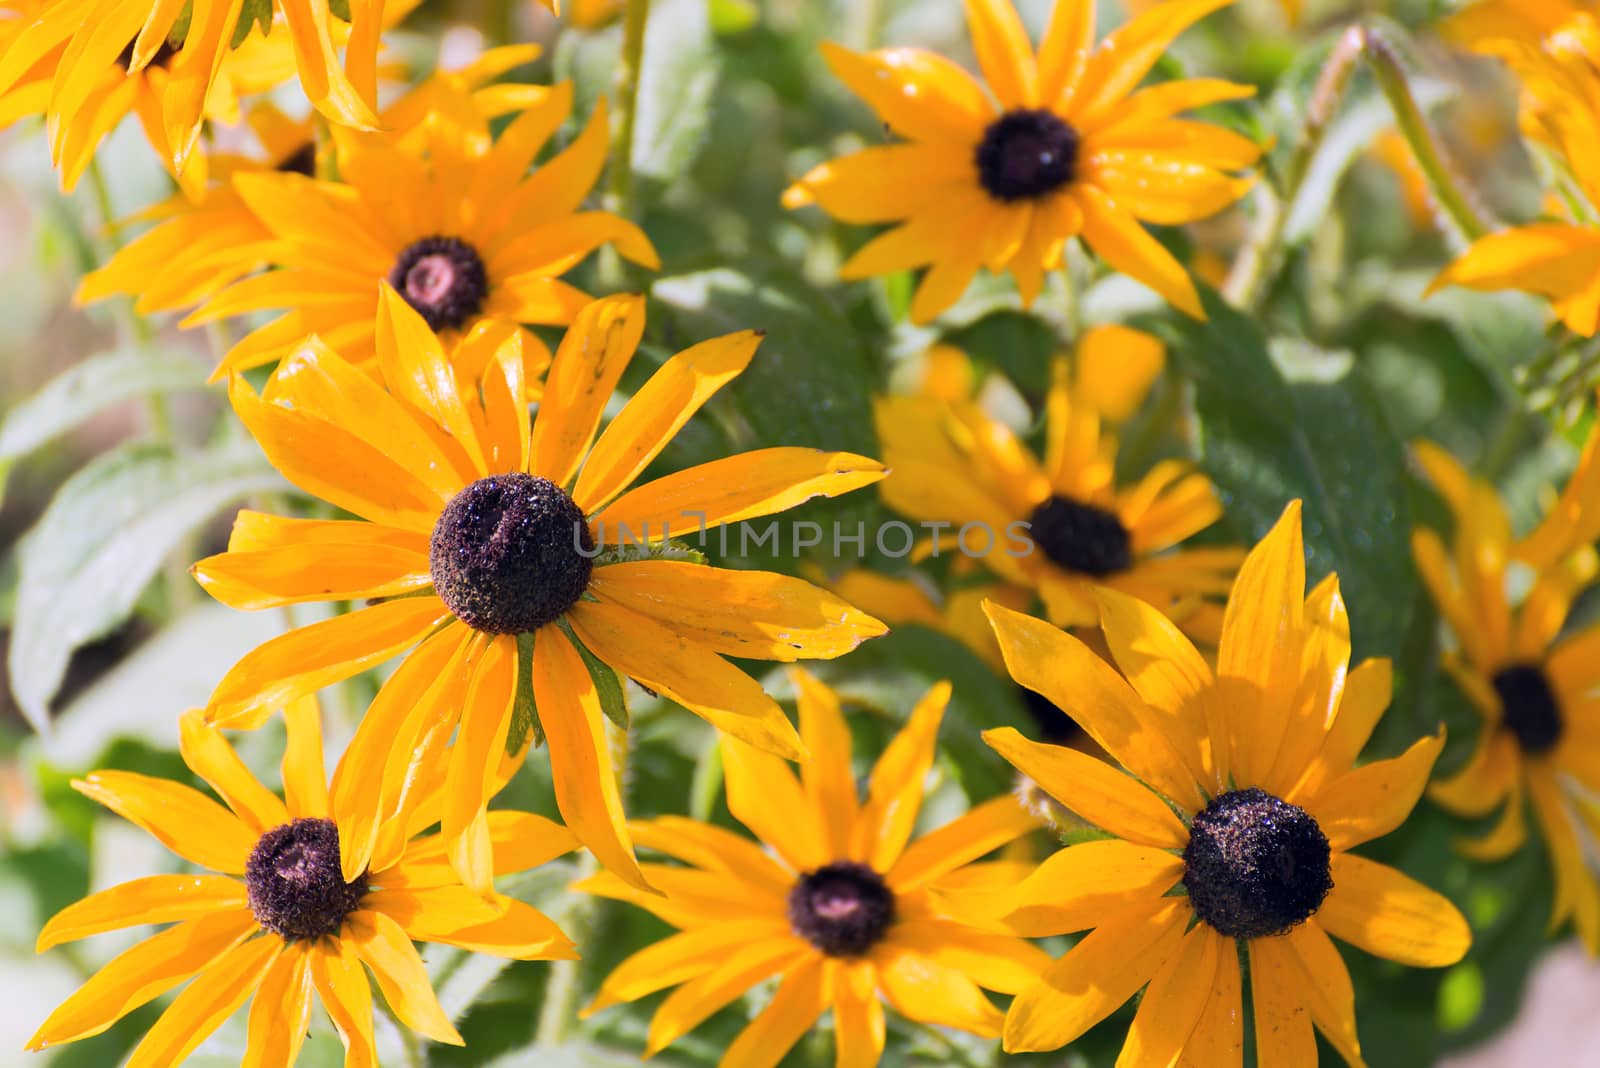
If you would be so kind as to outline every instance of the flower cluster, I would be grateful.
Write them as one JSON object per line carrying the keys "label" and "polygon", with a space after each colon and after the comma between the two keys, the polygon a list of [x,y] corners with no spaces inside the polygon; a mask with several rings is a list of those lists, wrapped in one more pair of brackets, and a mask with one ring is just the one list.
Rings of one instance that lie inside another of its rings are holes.
{"label": "flower cluster", "polygon": [[[440,998],[420,943],[551,966],[538,981],[539,1046],[579,1057],[562,1029],[636,1012],[629,1052],[659,1053],[703,1027],[727,1068],[774,1066],[830,1027],[835,1064],[871,1068],[914,1041],[1008,1053],[1060,1050],[1113,1017],[1117,1065],[1315,1065],[1319,1041],[1360,1067],[1360,975],[1334,939],[1406,969],[1448,969],[1469,954],[1474,930],[1454,903],[1478,863],[1547,850],[1553,919],[1600,955],[1600,627],[1576,604],[1600,579],[1600,427],[1539,517],[1500,498],[1491,447],[1478,474],[1439,443],[1374,444],[1408,413],[1346,387],[1318,301],[1274,296],[1325,252],[1304,236],[1344,161],[1321,138],[1358,62],[1370,61],[1399,118],[1388,152],[1472,239],[1432,283],[1543,295],[1577,363],[1600,324],[1600,23],[1579,5],[1478,4],[1449,20],[1447,35],[1516,74],[1520,129],[1551,170],[1548,219],[1480,232],[1386,37],[1363,24],[1333,45],[1298,142],[1278,162],[1253,83],[1178,76],[1177,39],[1232,0],[1163,0],[1102,33],[1095,0],[1053,0],[1034,38],[1011,0],[964,0],[976,69],[922,48],[821,46],[843,109],[865,102],[874,134],[794,155],[768,197],[786,241],[841,224],[794,274],[865,297],[765,299],[769,279],[712,266],[669,210],[683,200],[717,224],[707,246],[750,240],[723,203],[665,181],[656,215],[639,205],[641,86],[661,26],[645,0],[541,6],[561,70],[582,71],[564,35],[621,41],[612,102],[572,80],[514,81],[545,49],[499,32],[470,59],[413,79],[415,0],[0,0],[0,122],[39,118],[64,191],[99,173],[101,141],[131,114],[164,167],[169,195],[113,229],[141,228],[83,276],[76,298],[210,330],[223,432],[277,473],[188,572],[215,602],[287,624],[218,673],[205,704],[173,716],[187,781],[109,769],[74,776],[72,789],[154,836],[183,866],[93,892],[44,923],[37,949],[147,924],[162,928],[111,958],[37,1028],[31,1051],[91,1038],[175,990],[130,1052],[135,1068],[180,1064],[249,1002],[242,1063],[290,1066],[327,1017],[352,1068],[386,1057],[386,1027],[416,1068],[430,1043],[465,1044],[471,1007]],[[904,553],[757,564],[746,537],[712,551],[706,531],[850,510],[930,531]],[[897,358],[819,400],[805,374],[855,331]],[[1415,818],[1455,828],[1456,879],[1418,879],[1397,838]],[[696,752],[688,795],[635,791],[634,749],[666,762]],[[1445,727],[1420,694],[1439,667],[1474,718]],[[520,875],[544,868],[566,886],[547,916]],[[715,4],[708,36],[764,13]],[[718,1033],[718,1016],[759,988],[758,1009]],[[1372,502],[1365,466],[1385,465],[1393,500]],[[617,962],[605,977],[576,971],[579,955]],[[843,427],[811,416],[836,404],[856,413]],[[1028,552],[1000,551],[997,532],[1021,532]],[[769,339],[781,315],[812,330]],[[753,380],[778,403],[740,405]]]}

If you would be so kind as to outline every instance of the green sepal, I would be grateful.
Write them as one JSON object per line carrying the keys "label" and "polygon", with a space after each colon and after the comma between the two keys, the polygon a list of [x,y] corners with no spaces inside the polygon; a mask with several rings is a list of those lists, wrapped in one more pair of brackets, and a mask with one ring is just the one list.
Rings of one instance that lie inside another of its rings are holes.
{"label": "green sepal", "polygon": [[535,633],[524,633],[517,636],[518,654],[516,668],[515,699],[512,717],[505,743],[507,756],[517,756],[531,737],[533,747],[543,745],[544,736],[539,719],[532,686],[531,673],[535,640]]}
{"label": "green sepal", "polygon": [[629,543],[620,544],[606,549],[595,556],[592,562],[594,567],[645,560],[676,560],[706,565],[707,559],[704,553],[675,538],[665,541],[641,546]]}
{"label": "green sepal", "polygon": [[563,618],[558,624],[569,639],[583,661],[594,683],[603,713],[615,725],[624,732],[629,730],[631,721],[622,685],[616,671],[593,654],[576,635],[567,621]]}
{"label": "green sepal", "polygon": [[193,0],[189,0],[183,7],[169,29],[166,36],[167,44],[175,51],[181,49],[186,40],[192,21],[194,11],[193,6]]}
{"label": "green sepal", "polygon": [[230,43],[231,48],[239,48],[249,36],[254,25],[259,24],[264,35],[270,33],[273,17],[273,0],[244,0]]}

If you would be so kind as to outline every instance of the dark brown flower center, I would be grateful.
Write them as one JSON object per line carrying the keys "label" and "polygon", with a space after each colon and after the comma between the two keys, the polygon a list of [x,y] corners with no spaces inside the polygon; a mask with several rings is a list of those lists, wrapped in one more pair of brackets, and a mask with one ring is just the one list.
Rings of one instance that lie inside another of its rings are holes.
{"label": "dark brown flower center", "polygon": [[488,292],[487,273],[481,257],[472,246],[454,237],[431,236],[412,243],[401,252],[389,275],[389,283],[427,322],[434,331],[460,328],[481,311]]}
{"label": "dark brown flower center", "polygon": [[312,940],[338,932],[347,914],[356,909],[369,888],[364,877],[347,884],[342,877],[338,827],[329,819],[305,818],[271,829],[261,836],[247,861],[245,877],[248,903],[259,925],[287,940]]}
{"label": "dark brown flower center", "polygon": [[1004,113],[987,127],[976,151],[976,161],[980,182],[990,195],[1004,203],[1042,197],[1073,181],[1079,147],[1079,136],[1072,127],[1052,112],[1044,109],[1018,109]]}
{"label": "dark brown flower center", "polygon": [[1118,517],[1110,511],[1061,496],[1053,496],[1036,509],[1028,519],[1032,541],[1053,562],[1067,570],[1093,576],[1104,576],[1128,570],[1132,564],[1131,536]]}
{"label": "dark brown flower center", "polygon": [[594,544],[581,510],[559,486],[547,479],[519,472],[480,479],[460,491],[445,507],[432,533],[429,564],[436,591],[456,617],[477,630],[498,634],[530,633],[562,616],[586,590],[591,573]]}
{"label": "dark brown flower center", "polygon": [[1329,842],[1312,815],[1255,787],[1218,795],[1194,818],[1184,855],[1184,882],[1196,916],[1222,934],[1239,940],[1283,934],[1315,913],[1332,887]]}
{"label": "dark brown flower center", "polygon": [[1559,704],[1542,669],[1536,665],[1522,664],[1506,668],[1493,677],[1492,683],[1501,700],[1503,711],[1503,724],[1514,736],[1523,752],[1533,755],[1540,755],[1553,749],[1563,734],[1563,724]]}
{"label": "dark brown flower center", "polygon": [[788,896],[788,917],[793,931],[823,953],[833,957],[857,957],[865,953],[883,938],[894,919],[895,896],[878,873],[865,865],[847,861],[829,864],[803,875]]}

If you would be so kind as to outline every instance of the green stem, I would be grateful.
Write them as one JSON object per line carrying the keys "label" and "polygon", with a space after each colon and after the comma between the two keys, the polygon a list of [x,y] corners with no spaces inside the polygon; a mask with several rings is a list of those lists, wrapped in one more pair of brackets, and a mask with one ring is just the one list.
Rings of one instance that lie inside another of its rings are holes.
{"label": "green stem", "polygon": [[1363,38],[1364,53],[1380,87],[1391,106],[1399,129],[1424,175],[1436,200],[1460,236],[1470,242],[1481,238],[1493,229],[1492,224],[1445,157],[1444,151],[1411,91],[1402,60],[1388,39],[1373,27],[1357,27]]}
{"label": "green stem", "polygon": [[[565,1045],[572,1036],[582,993],[581,961],[561,960],[552,963],[541,1010],[535,1040],[536,1047],[549,1050]],[[566,910],[555,918],[562,931],[578,945],[589,945],[598,927],[602,902],[588,894],[573,894],[568,900]],[[629,791],[629,733],[607,720],[606,729],[621,801],[626,804]],[[578,862],[577,881],[598,873],[599,866],[592,853],[585,851]]]}
{"label": "green stem", "polygon": [[632,156],[635,133],[639,84],[643,58],[645,33],[650,11],[650,0],[627,0],[624,14],[622,51],[614,82],[617,109],[612,128],[611,159],[607,197],[609,210],[626,218],[632,215],[634,190]]}
{"label": "green stem", "polygon": [[1292,208],[1327,131],[1342,102],[1351,77],[1364,48],[1365,34],[1361,27],[1351,27],[1334,48],[1310,98],[1302,134],[1286,166],[1281,197],[1264,182],[1259,186],[1257,219],[1250,238],[1234,262],[1222,287],[1223,296],[1235,305],[1250,311],[1260,304],[1267,281],[1276,270],[1282,236]]}
{"label": "green stem", "polygon": [[886,4],[885,0],[858,0],[852,7],[854,17],[851,22],[849,38],[859,50],[868,51],[876,48],[885,22]]}

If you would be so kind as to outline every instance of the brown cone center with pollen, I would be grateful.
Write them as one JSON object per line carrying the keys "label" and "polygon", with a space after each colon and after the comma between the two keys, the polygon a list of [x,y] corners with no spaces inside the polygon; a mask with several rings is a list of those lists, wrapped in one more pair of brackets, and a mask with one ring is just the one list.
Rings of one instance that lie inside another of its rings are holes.
{"label": "brown cone center with pollen", "polygon": [[1034,544],[1050,561],[1067,570],[1098,577],[1126,571],[1132,566],[1131,535],[1116,515],[1108,510],[1060,496],[1054,496],[1037,507],[1028,519],[1030,536]]}
{"label": "brown cone center with pollen", "polygon": [[329,819],[305,818],[271,829],[262,835],[247,860],[245,875],[248,903],[259,925],[287,940],[312,940],[338,932],[348,914],[356,909],[369,888],[364,876],[349,884],[343,879],[337,826]]}
{"label": "brown cone center with pollen", "polygon": [[824,954],[834,957],[857,957],[866,953],[883,938],[894,919],[895,902],[893,893],[878,873],[865,865],[847,861],[831,863],[803,875],[788,896],[787,911],[792,930]]}
{"label": "brown cone center with pollen", "polygon": [[1195,914],[1225,937],[1247,939],[1284,934],[1316,912],[1332,887],[1329,842],[1312,815],[1253,786],[1217,796],[1194,818],[1184,855],[1184,883]]}
{"label": "brown cone center with pollen", "polygon": [[1044,109],[1017,109],[1005,113],[988,126],[976,150],[976,162],[980,183],[991,196],[1003,203],[1042,198],[1071,182],[1075,176],[1080,140],[1076,130],[1052,112]]}
{"label": "brown cone center with pollen", "polygon": [[460,328],[482,310],[489,289],[486,269],[478,252],[469,244],[457,238],[435,235],[413,242],[400,253],[389,275],[388,282],[424,319],[434,331]]}
{"label": "brown cone center with pollen", "polygon": [[436,524],[430,543],[430,570],[436,591],[455,616],[475,629],[493,634],[529,634],[563,615],[586,590],[592,570],[593,541],[581,509],[559,486],[547,479],[521,472],[479,479],[458,493],[447,505]]}
{"label": "brown cone center with pollen", "polygon": [[1548,753],[1560,740],[1564,727],[1559,704],[1542,669],[1536,665],[1524,664],[1505,668],[1493,677],[1492,683],[1502,703],[1504,727],[1512,733],[1523,752],[1532,755]]}

